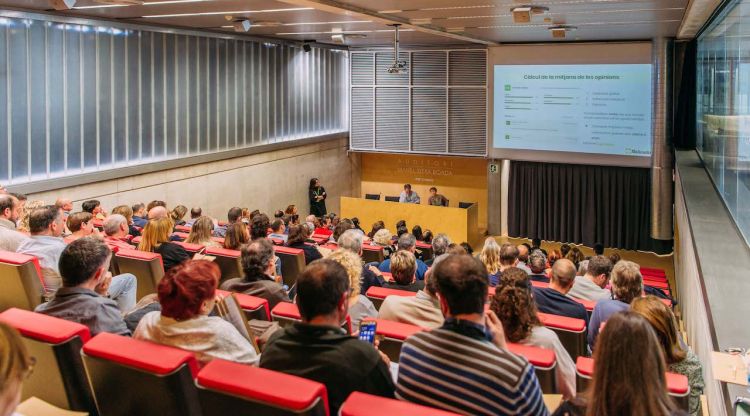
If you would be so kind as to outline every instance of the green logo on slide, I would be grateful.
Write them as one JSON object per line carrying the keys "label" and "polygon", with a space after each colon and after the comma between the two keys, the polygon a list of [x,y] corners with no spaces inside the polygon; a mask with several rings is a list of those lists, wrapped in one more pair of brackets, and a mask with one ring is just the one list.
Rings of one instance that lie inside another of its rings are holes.
{"label": "green logo on slide", "polygon": [[510,140],[510,135],[508,134],[506,134],[505,137],[506,140]]}
{"label": "green logo on slide", "polygon": [[504,89],[505,87],[505,91],[511,91],[511,85],[509,84],[505,84]]}

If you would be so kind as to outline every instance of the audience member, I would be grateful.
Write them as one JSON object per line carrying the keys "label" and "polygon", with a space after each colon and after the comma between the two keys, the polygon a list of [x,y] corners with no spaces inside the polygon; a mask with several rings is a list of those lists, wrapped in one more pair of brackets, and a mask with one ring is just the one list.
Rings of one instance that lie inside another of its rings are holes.
{"label": "audience member", "polygon": [[[375,267],[371,265],[361,265],[360,293],[366,294],[368,289],[373,286],[380,287],[384,284],[384,280],[382,277],[382,273]],[[361,233],[352,229],[345,232],[340,236],[337,242],[339,248],[348,250],[358,255],[361,263],[363,239],[364,237]]]}
{"label": "audience member", "polygon": [[537,281],[547,283],[549,283],[550,280],[546,273],[547,260],[544,254],[539,250],[534,250],[529,257],[529,263],[528,265],[531,272],[529,275],[529,279],[533,281]]}
{"label": "audience member", "polygon": [[284,212],[287,215],[298,215],[298,210],[296,206],[297,205],[292,204],[290,205],[288,205]]}
{"label": "audience member", "polygon": [[436,258],[431,269],[427,271],[424,281],[424,289],[417,291],[415,296],[389,296],[385,298],[379,310],[378,317],[382,319],[414,325],[428,329],[433,329],[438,328],[443,325],[444,319],[437,296],[437,292],[435,280],[432,276],[432,270],[443,260],[448,257],[448,254],[442,254]]}
{"label": "audience member", "polygon": [[185,225],[184,218],[188,211],[187,207],[183,205],[177,205],[170,211],[169,215],[171,219],[175,225]]}
{"label": "audience member", "polygon": [[[433,240],[433,232],[430,230],[428,229],[424,231],[423,239],[422,241],[426,243],[431,244]],[[431,258],[434,258],[434,250],[433,253],[433,257]]]}
{"label": "audience member", "polygon": [[601,255],[597,255],[590,258],[588,261],[586,273],[582,276],[576,276],[574,284],[567,296],[579,299],[595,301],[607,299],[611,299],[611,292],[606,289],[609,282],[610,274],[612,270],[612,265],[609,259]]}
{"label": "audience member", "polygon": [[28,237],[22,233],[17,231],[17,222],[20,216],[21,208],[16,197],[6,194],[0,194],[0,249],[15,252],[18,248]]}
{"label": "audience member", "polygon": [[542,252],[545,256],[549,257],[549,256],[546,250],[541,247],[542,241],[540,238],[533,238],[532,240],[531,247],[531,251],[538,250]]}
{"label": "audience member", "polygon": [[280,210],[276,210],[274,213],[274,218],[280,219],[284,217],[285,215],[284,211]]}
{"label": "audience member", "polygon": [[676,407],[667,390],[665,360],[656,335],[646,319],[634,312],[625,311],[613,314],[602,333],[600,343],[594,354],[594,365],[593,378],[586,393],[580,395],[573,401],[564,403],[554,414],[559,416],[568,415],[574,416],[593,415],[634,415],[667,416],[684,415]]}
{"label": "audience member", "polygon": [[545,272],[547,276],[551,276],[551,270],[557,260],[564,258],[562,255],[560,250],[556,249],[551,249],[548,255],[547,256],[548,267],[545,271]]}
{"label": "audience member", "polygon": [[157,200],[151,200],[146,207],[146,212],[150,212],[153,208],[158,207],[162,207],[166,209],[167,205],[165,201]]}
{"label": "audience member", "polygon": [[87,200],[82,203],[82,211],[91,213],[94,218],[102,220],[106,217],[106,212],[101,205],[100,201],[96,200]]}
{"label": "audience member", "polygon": [[599,256],[603,256],[604,254],[604,245],[601,243],[598,242],[594,244],[593,248],[595,255]]}
{"label": "audience member", "polygon": [[192,227],[197,220],[201,217],[202,217],[202,208],[198,207],[192,207],[190,211],[190,218],[184,225],[188,227]]}
{"label": "audience member", "polygon": [[424,280],[417,280],[415,275],[417,266],[416,263],[417,259],[412,252],[405,250],[399,250],[392,255],[390,259],[390,271],[393,281],[386,280],[383,287],[414,292],[424,289]]}
{"label": "audience member", "polygon": [[228,224],[218,225],[214,230],[214,236],[219,237],[225,238],[228,227],[233,224],[241,220],[242,214],[242,208],[238,207],[233,207],[229,209],[227,214]]}
{"label": "audience member", "polygon": [[[416,247],[416,240],[414,236],[408,233],[406,233],[399,237],[397,245],[398,251],[408,251],[415,255]],[[416,280],[423,280],[428,267],[422,260],[416,259]],[[391,257],[381,262],[378,268],[383,272],[391,272],[391,263],[393,256],[392,254]]]}
{"label": "audience member", "polygon": [[190,232],[185,242],[193,244],[198,244],[207,247],[221,248],[224,245],[212,239],[214,224],[212,219],[206,216],[201,216],[194,221],[191,227]]}
{"label": "audience member", "polygon": [[242,293],[263,298],[267,300],[271,309],[281,302],[292,302],[282,286],[280,278],[275,276],[276,264],[273,245],[268,239],[256,239],[241,248],[241,261],[244,277],[230,279],[221,284],[221,289],[230,291]]}
{"label": "audience member", "polygon": [[342,403],[352,392],[357,391],[387,397],[393,397],[394,387],[389,368],[389,360],[369,344],[346,334],[339,324],[346,319],[348,311],[349,278],[345,269],[335,261],[319,260],[310,264],[298,278],[297,283],[298,292],[297,301],[302,321],[275,333],[269,340],[261,357],[260,367],[312,379],[326,385],[330,414],[337,414]]}
{"label": "audience member", "polygon": [[382,228],[376,232],[372,238],[372,242],[377,245],[383,248],[384,260],[389,259],[391,255],[395,252],[395,247],[393,246],[392,235],[390,231],[384,228]]}
{"label": "audience member", "polygon": [[406,234],[410,233],[409,232],[408,228],[405,226],[399,226],[401,227],[397,227],[397,229],[395,239],[397,239],[403,235]]}
{"label": "audience member", "polygon": [[589,261],[588,259],[581,261],[578,266],[577,273],[577,277],[580,276],[585,276],[588,271],[588,267]]}
{"label": "audience member", "polygon": [[329,242],[330,243],[336,244],[340,236],[345,232],[351,229],[355,229],[353,224],[349,219],[344,219],[335,226]]}
{"label": "audience member", "polygon": [[377,317],[378,311],[370,300],[360,292],[361,282],[362,262],[361,258],[350,250],[342,249],[338,249],[329,255],[327,259],[337,262],[346,269],[350,282],[350,288],[348,298],[348,313],[351,321],[352,329],[355,333],[359,331],[360,324],[363,319]]}
{"label": "audience member", "polygon": [[128,228],[127,234],[136,237],[141,235],[140,227],[135,226],[133,219],[133,213],[132,208],[126,205],[121,205],[114,207],[111,213],[121,215],[125,217]]}
{"label": "audience member", "polygon": [[[34,368],[35,360],[31,356],[19,333],[9,325],[0,322],[0,416],[9,416],[16,415],[15,410],[20,402],[22,395],[22,385],[25,379],[30,375]],[[0,195],[7,195],[7,193],[0,192]],[[0,191],[5,190],[0,185]]]}
{"label": "audience member", "polygon": [[30,238],[23,241],[16,250],[19,253],[37,256],[41,267],[44,280],[45,292],[50,293],[55,291],[61,286],[58,264],[61,254],[66,246],[61,236],[63,231],[62,210],[52,205],[49,205],[36,209],[29,215]]}
{"label": "audience member", "polygon": [[503,282],[498,286],[495,294],[491,301],[490,308],[498,317],[502,323],[507,342],[536,346],[554,351],[556,356],[557,364],[556,376],[558,389],[565,399],[576,397],[576,366],[569,354],[560,341],[555,332],[543,326],[537,315],[537,309],[532,296],[530,282],[526,273],[518,268],[508,268],[503,273]]}
{"label": "audience member", "polygon": [[423,234],[422,227],[418,225],[414,225],[416,226],[412,227],[412,233],[418,242],[423,240]]}
{"label": "audience member", "polygon": [[562,257],[560,258],[564,258],[567,256],[571,249],[571,245],[566,243],[563,243],[560,247],[560,253]]}
{"label": "audience member", "polygon": [[474,255],[474,251],[471,245],[467,242],[461,242],[459,245],[465,250],[468,255]]}
{"label": "audience member", "polygon": [[[79,323],[87,326],[93,336],[102,332],[124,335],[131,335],[122,317],[122,313],[135,307],[136,277],[128,273],[113,278],[109,270],[112,254],[107,245],[95,238],[89,237],[77,240],[69,244],[60,255],[59,268],[62,279],[62,285],[50,301],[37,306],[36,312]],[[119,297],[119,303],[107,297],[116,291],[125,295]]]}
{"label": "audience member", "polygon": [[117,214],[111,214],[104,222],[103,228],[105,236],[104,241],[110,246],[114,246],[119,248],[129,250],[134,247],[123,240],[128,234],[128,227],[127,220],[123,215]]}
{"label": "audience member", "polygon": [[351,220],[352,224],[354,227],[354,229],[358,231],[364,235],[364,231],[361,227],[359,218],[355,217],[354,216]]}
{"label": "audience member", "polygon": [[531,251],[530,249],[530,245],[526,243],[522,243],[522,244],[517,245],[518,253],[519,251],[518,258],[518,262],[520,265],[527,266],[528,264],[529,256]]}
{"label": "audience member", "polygon": [[532,288],[535,301],[540,312],[580,319],[588,322],[588,315],[584,306],[572,299],[566,296],[572,287],[574,282],[576,270],[572,262],[566,259],[562,259],[555,262],[555,264],[552,268],[552,274],[549,286],[548,288]]}
{"label": "audience member", "polygon": [[255,364],[258,360],[258,355],[253,345],[230,323],[219,317],[208,315],[214,309],[216,292],[221,275],[220,269],[215,263],[199,260],[191,260],[178,265],[165,274],[158,284],[158,298],[161,305],[161,311],[153,311],[144,316],[133,334],[134,338],[145,340],[194,352],[200,363],[205,364],[215,358],[247,364]]}
{"label": "audience member", "polygon": [[450,238],[445,234],[439,233],[432,239],[431,243],[433,251],[433,257],[425,261],[425,264],[430,267],[433,266],[434,259],[445,253],[448,249],[451,243]]}
{"label": "audience member", "polygon": [[315,246],[312,246],[305,243],[309,235],[306,227],[300,225],[298,226],[291,226],[289,229],[287,246],[303,250],[306,264],[310,264],[314,261],[322,258],[322,256]]}
{"label": "audience member", "polygon": [[611,263],[612,263],[613,267],[621,260],[621,257],[619,253],[615,252],[611,254],[610,254],[609,258]]}
{"label": "audience member", "polygon": [[612,268],[611,275],[611,285],[612,299],[604,299],[597,302],[593,310],[590,320],[588,338],[589,347],[593,350],[600,327],[612,315],[617,312],[629,309],[631,301],[643,295],[643,283],[639,264],[624,260],[619,262]]}
{"label": "audience member", "polygon": [[487,237],[479,257],[480,261],[483,263],[488,273],[488,282],[490,287],[495,287],[498,283],[499,276],[502,271],[502,266],[500,260],[500,253],[501,249],[494,237]]}
{"label": "audience member", "polygon": [[696,416],[702,414],[700,397],[703,392],[705,385],[702,372],[702,364],[689,347],[683,345],[679,335],[677,322],[672,310],[657,297],[651,295],[634,299],[631,304],[631,310],[643,316],[650,324],[654,330],[661,345],[669,372],[687,376],[690,389],[689,406],[690,414]]}
{"label": "audience member", "polygon": [[580,263],[583,259],[584,261],[585,257],[581,251],[577,246],[573,246],[567,254],[564,258],[570,260],[574,264],[577,269]]}
{"label": "audience member", "polygon": [[428,204],[434,206],[448,206],[449,202],[447,198],[441,194],[437,194],[437,188],[432,186],[429,190],[430,196],[428,200]]}
{"label": "audience member", "polygon": [[412,191],[412,188],[410,184],[405,184],[404,189],[401,193],[399,197],[399,202],[404,203],[409,203],[420,204],[420,198],[416,192]]}
{"label": "audience member", "polygon": [[[526,271],[527,267],[526,265],[520,265],[518,259],[519,251],[517,247],[510,243],[505,242],[499,248],[499,255],[500,271],[513,267],[518,267]],[[530,274],[530,270],[526,273]]]}
{"label": "audience member", "polygon": [[147,216],[149,221],[153,220],[157,220],[166,218],[169,219],[169,213],[166,207],[161,205],[157,205],[152,208],[148,210]]}
{"label": "audience member", "polygon": [[69,214],[73,209],[73,205],[72,200],[65,198],[58,198],[55,203],[55,206],[61,209],[62,209],[65,214]]}
{"label": "audience member", "polygon": [[288,241],[288,236],[286,233],[286,227],[283,219],[277,218],[270,225],[272,233],[267,236],[270,238],[278,239],[284,242]]}
{"label": "audience member", "polygon": [[435,278],[441,309],[446,319],[444,325],[437,329],[417,333],[407,339],[401,350],[396,397],[400,399],[464,414],[546,415],[547,412],[533,367],[523,358],[508,351],[502,325],[493,311],[484,312],[488,294],[487,271],[478,259],[465,255],[451,255],[434,267],[431,278]]}
{"label": "audience member", "polygon": [[67,228],[72,234],[66,238],[70,242],[82,238],[90,236],[99,237],[98,231],[94,226],[92,214],[84,211],[82,212],[76,212],[67,217]]}
{"label": "audience member", "polygon": [[266,214],[259,213],[252,218],[250,229],[250,237],[252,241],[259,238],[267,238],[269,229],[271,228],[270,220]]}
{"label": "audience member", "polygon": [[251,241],[250,234],[247,225],[240,221],[238,221],[227,226],[225,236],[223,248],[231,250],[240,250],[243,246]]}
{"label": "audience member", "polygon": [[183,247],[170,241],[170,237],[173,227],[172,221],[166,217],[158,219],[153,219],[149,221],[144,229],[141,240],[138,246],[138,250],[157,253],[161,255],[165,272],[182,263],[190,259],[190,256]]}
{"label": "audience member", "polygon": [[366,235],[371,239],[373,239],[376,233],[380,230],[385,228],[385,223],[381,220],[376,222],[374,222],[370,232]]}
{"label": "audience member", "polygon": [[142,229],[144,228],[148,221],[147,216],[147,212],[143,203],[136,203],[131,207],[133,212],[133,221],[134,225]]}

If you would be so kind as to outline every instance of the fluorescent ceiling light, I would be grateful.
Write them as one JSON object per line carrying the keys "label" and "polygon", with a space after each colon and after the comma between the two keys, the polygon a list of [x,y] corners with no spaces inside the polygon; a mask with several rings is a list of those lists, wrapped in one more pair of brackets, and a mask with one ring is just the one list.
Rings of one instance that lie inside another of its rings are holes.
{"label": "fluorescent ceiling light", "polygon": [[262,13],[285,12],[296,11],[313,10],[313,8],[288,8],[284,9],[272,9],[256,10],[234,11],[209,12],[189,13],[170,14],[152,15],[147,15],[141,16],[144,18],[155,18],[178,17],[196,16],[213,15],[238,15],[256,13]]}
{"label": "fluorescent ceiling light", "polygon": [[346,21],[324,22],[311,22],[289,23],[282,23],[282,26],[287,26],[308,25],[322,25],[345,24],[352,24],[369,23],[373,22],[370,20],[362,20],[360,21]]}
{"label": "fluorescent ceiling light", "polygon": [[[388,32],[393,32],[393,29],[379,29],[377,30],[357,30],[337,31],[333,30],[329,31],[311,32],[296,32],[276,33],[275,35],[281,36],[302,35],[318,35],[339,34],[343,33],[346,34],[369,33]],[[400,29],[399,32],[413,32],[415,29]]]}
{"label": "fluorescent ceiling light", "polygon": [[101,5],[83,6],[77,6],[72,8],[75,10],[89,9],[100,8],[104,8],[123,7],[127,7],[131,5],[119,4],[102,5],[104,4]]}
{"label": "fluorescent ceiling light", "polygon": [[[167,4],[193,3],[210,1],[214,0],[166,0],[164,1],[151,1],[142,3],[145,6],[155,6]],[[72,9],[95,9],[100,8],[123,7],[133,6],[132,5],[126,4],[97,4],[99,5],[81,6],[75,7]]]}

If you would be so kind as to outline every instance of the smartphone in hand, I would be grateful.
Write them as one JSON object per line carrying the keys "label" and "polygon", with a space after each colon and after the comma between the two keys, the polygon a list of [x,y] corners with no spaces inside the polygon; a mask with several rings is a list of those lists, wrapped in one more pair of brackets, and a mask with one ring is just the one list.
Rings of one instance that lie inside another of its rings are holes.
{"label": "smartphone in hand", "polygon": [[376,331],[377,325],[377,321],[363,321],[360,326],[359,335],[359,339],[367,342],[373,344],[375,340]]}

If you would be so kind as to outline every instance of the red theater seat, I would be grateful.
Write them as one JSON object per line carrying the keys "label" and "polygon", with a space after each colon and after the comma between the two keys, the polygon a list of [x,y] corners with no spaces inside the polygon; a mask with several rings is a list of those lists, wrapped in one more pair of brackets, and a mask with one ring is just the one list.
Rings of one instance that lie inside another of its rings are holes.
{"label": "red theater seat", "polygon": [[103,228],[104,220],[102,219],[94,218],[92,221],[94,227],[101,231]]}
{"label": "red theater seat", "polygon": [[281,266],[284,283],[291,288],[296,282],[297,278],[302,272],[305,267],[305,259],[303,250],[284,246],[275,246],[274,248],[275,254],[281,259]]}
{"label": "red theater seat", "polygon": [[222,290],[217,290],[217,293],[225,297],[231,293],[233,293],[238,302],[240,307],[245,313],[247,320],[256,319],[261,320],[270,321],[271,317],[268,301],[263,298],[235,292],[230,292]]}
{"label": "red theater seat", "polygon": [[324,244],[329,241],[329,236],[313,234],[310,238],[318,244]]}
{"label": "red theater seat", "polygon": [[175,348],[102,332],[84,345],[82,353],[84,363],[101,416],[135,415],[152,416],[184,415],[197,416],[201,415],[194,379],[198,369],[197,361],[192,353]]}
{"label": "red theater seat", "polygon": [[306,415],[325,416],[329,415],[326,387],[321,383],[282,373],[217,359],[210,362],[199,372],[196,381],[198,389],[198,396],[204,416],[251,415]]}
{"label": "red theater seat", "polygon": [[221,281],[223,282],[230,279],[243,276],[241,261],[241,252],[237,250],[232,250],[221,248],[207,247],[205,251],[206,255],[214,256],[215,258],[214,262],[221,268]]}
{"label": "red theater seat", "polygon": [[284,244],[284,240],[277,238],[270,238],[269,236],[269,239],[274,245],[279,246],[283,246]]}
{"label": "red theater seat", "polygon": [[377,262],[379,263],[384,261],[384,251],[383,247],[376,245],[362,244],[362,258],[365,263]]}
{"label": "red theater seat", "polygon": [[189,233],[191,231],[191,227],[184,225],[177,225],[173,228],[177,231],[185,233]]}
{"label": "red theater seat", "polygon": [[656,268],[640,267],[640,271],[642,274],[647,275],[659,277],[666,277],[666,273],[664,269]]}
{"label": "red theater seat", "polygon": [[421,252],[421,257],[423,260],[427,260],[433,258],[434,254],[431,244],[422,242],[423,241],[417,241],[416,244],[416,249],[420,254]]}
{"label": "red theater seat", "polygon": [[[689,397],[690,389],[687,377],[683,375],[667,372],[666,377],[667,387],[669,395],[673,398],[680,408],[686,411],[689,409]],[[585,390],[593,375],[594,371],[594,359],[585,357],[580,357],[576,360],[577,390],[580,392]]]}
{"label": "red theater seat", "polygon": [[43,301],[44,283],[39,263],[37,258],[33,256],[0,250],[0,288],[0,311],[13,307],[28,310],[32,310]]}
{"label": "red theater seat", "polygon": [[579,356],[584,356],[587,354],[586,321],[579,319],[543,313],[539,312],[538,316],[543,325],[552,330],[556,333],[562,344],[573,359]]}
{"label": "red theater seat", "polygon": [[161,255],[157,253],[146,252],[137,250],[129,250],[121,249],[115,255],[115,259],[117,263],[117,268],[120,273],[131,273],[137,277],[137,299],[141,299],[142,297],[156,292],[156,287],[164,274],[164,270]]}
{"label": "red theater seat", "polygon": [[[271,311],[272,320],[278,322],[280,326],[285,327],[302,320],[297,305],[289,302],[279,302]],[[350,317],[348,315],[346,321],[342,323],[341,327],[347,331],[348,334],[352,332]]]}
{"label": "red theater seat", "polygon": [[368,289],[365,295],[372,301],[376,309],[380,310],[379,309],[386,297],[389,296],[413,297],[417,294],[414,292],[402,290],[372,286],[368,288]]}
{"label": "red theater seat", "polygon": [[193,255],[200,252],[205,249],[205,246],[198,244],[188,243],[180,241],[174,241],[175,244],[179,245],[185,249],[189,254]]}
{"label": "red theater seat", "polygon": [[391,399],[359,392],[354,392],[349,396],[340,409],[340,416],[384,416],[382,415],[395,416],[405,415],[412,416],[457,416],[457,414],[404,401]]}
{"label": "red theater seat", "polygon": [[537,347],[512,343],[508,343],[508,349],[512,352],[525,358],[535,367],[535,374],[536,374],[543,393],[548,394],[559,393],[556,383],[556,357],[553,350]]}
{"label": "red theater seat", "polygon": [[415,325],[380,319],[375,319],[367,318],[363,321],[376,321],[376,335],[382,337],[379,347],[379,350],[386,354],[393,362],[399,362],[399,357],[403,343],[407,338],[416,333],[426,329]]}
{"label": "red theater seat", "polygon": [[0,314],[0,321],[12,326],[19,331],[29,352],[36,360],[35,371],[24,382],[22,400],[34,396],[61,408],[96,414],[96,406],[88,384],[80,353],[82,345],[90,339],[89,329],[84,325],[16,308],[11,308]]}

